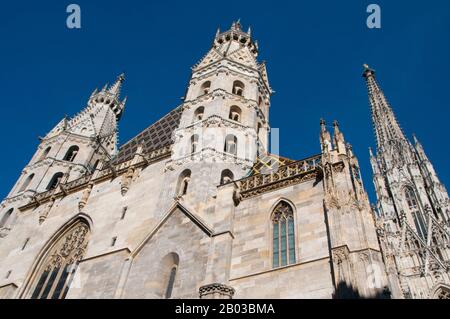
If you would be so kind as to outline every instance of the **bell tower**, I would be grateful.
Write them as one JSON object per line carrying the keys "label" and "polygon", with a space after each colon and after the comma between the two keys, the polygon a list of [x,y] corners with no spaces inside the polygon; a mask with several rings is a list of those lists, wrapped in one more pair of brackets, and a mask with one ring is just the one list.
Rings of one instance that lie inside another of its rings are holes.
{"label": "bell tower", "polygon": [[112,86],[105,85],[101,91],[96,89],[89,98],[86,107],[71,119],[65,117],[44,137],[40,139],[40,143],[37,150],[27,166],[23,170],[21,175],[5,201],[12,198],[23,199],[31,198],[34,194],[56,189],[60,184],[74,180],[86,174],[93,172],[101,160],[110,158],[117,152],[117,122],[121,117],[126,101],[120,99],[121,87],[125,77],[122,73]]}
{"label": "bell tower", "polygon": [[182,177],[177,188],[176,197],[184,196],[195,186],[195,197],[197,202],[207,202],[207,196],[213,195],[217,186],[228,181],[241,178],[249,172],[257,157],[267,152],[269,125],[268,121],[271,91],[267,76],[266,65],[257,61],[258,43],[252,39],[251,28],[246,33],[242,29],[241,22],[233,22],[230,30],[222,32],[218,29],[210,50],[192,69],[192,73],[184,99],[179,127],[174,133],[174,144],[171,162],[167,163],[167,168]]}

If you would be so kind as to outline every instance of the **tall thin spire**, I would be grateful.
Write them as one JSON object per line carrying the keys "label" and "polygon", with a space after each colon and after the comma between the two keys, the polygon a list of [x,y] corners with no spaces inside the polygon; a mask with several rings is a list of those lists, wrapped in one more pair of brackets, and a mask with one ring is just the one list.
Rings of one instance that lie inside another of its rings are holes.
{"label": "tall thin spire", "polygon": [[119,97],[122,84],[125,79],[125,74],[123,73],[121,74],[120,74],[113,85],[109,88],[108,92],[117,96]]}
{"label": "tall thin spire", "polygon": [[395,140],[406,140],[406,139],[403,133],[392,109],[378,83],[375,77],[375,71],[365,64],[364,67],[363,77],[366,79],[373,123],[377,142],[377,147],[380,148],[384,146],[388,141]]}

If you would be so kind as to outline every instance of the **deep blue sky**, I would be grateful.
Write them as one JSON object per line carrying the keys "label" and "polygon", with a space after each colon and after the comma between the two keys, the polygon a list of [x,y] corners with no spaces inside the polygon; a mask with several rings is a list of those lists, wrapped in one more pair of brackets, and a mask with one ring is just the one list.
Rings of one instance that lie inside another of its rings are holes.
{"label": "deep blue sky", "polygon": [[[254,1],[75,1],[82,9],[82,30],[69,30],[65,26],[67,1],[11,1],[0,4],[0,83],[2,124],[0,128],[2,143],[0,197],[5,197],[38,146],[38,135],[44,136],[65,114],[71,116],[83,108],[92,90],[114,80],[119,73],[126,72],[126,81],[123,91],[129,98],[125,114],[120,123],[120,140],[122,144],[179,104],[190,75],[190,69],[209,49],[217,27],[227,29],[233,20],[240,18],[245,30],[250,24],[260,45],[260,59],[267,61],[270,82],[276,93],[273,97],[270,118],[271,126],[280,128],[281,142],[281,155],[296,159],[319,153],[319,118],[324,117],[330,125],[333,119],[338,119],[347,140],[352,144],[361,164],[365,185],[374,200],[367,148],[375,145],[365,84],[361,76],[363,63],[367,63],[377,70],[378,78],[405,131],[410,136],[414,131],[422,142],[442,181],[449,187],[450,181],[448,138],[450,75],[450,4],[449,0],[435,1],[278,1],[274,2]],[[375,2],[382,7],[382,30],[371,30],[366,27],[366,6]]]}

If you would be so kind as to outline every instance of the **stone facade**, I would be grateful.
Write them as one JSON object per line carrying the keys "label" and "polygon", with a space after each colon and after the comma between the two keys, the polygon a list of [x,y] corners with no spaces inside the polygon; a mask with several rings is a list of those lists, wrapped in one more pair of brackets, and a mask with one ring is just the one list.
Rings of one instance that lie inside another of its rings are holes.
{"label": "stone facade", "polygon": [[192,75],[182,104],[120,148],[116,148],[118,122],[126,101],[120,98],[123,75],[111,86],[93,92],[85,109],[72,119],[63,119],[41,142],[37,151],[6,199],[0,203],[0,298],[335,298],[386,298],[390,289],[382,253],[378,241],[374,216],[361,180],[357,160],[336,121],[332,137],[322,119],[320,126],[321,153],[302,160],[291,160],[276,156],[268,151],[270,97],[272,93],[265,64],[257,61],[258,45],[252,38],[250,28],[246,33],[236,21],[227,32],[217,32],[210,50],[192,69]]}
{"label": "stone facade", "polygon": [[374,181],[377,198],[377,228],[393,295],[397,298],[442,298],[449,295],[450,290],[450,204],[446,188],[440,181],[420,142],[414,137],[414,143],[410,142],[404,135],[386,98],[375,78],[375,72],[366,65],[363,75],[367,83],[377,145],[377,154],[370,153]]}

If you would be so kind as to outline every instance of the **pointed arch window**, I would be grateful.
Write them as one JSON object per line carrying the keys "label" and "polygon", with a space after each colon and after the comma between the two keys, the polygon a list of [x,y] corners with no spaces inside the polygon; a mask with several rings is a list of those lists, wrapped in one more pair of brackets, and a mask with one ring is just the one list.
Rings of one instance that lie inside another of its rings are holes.
{"label": "pointed arch window", "polygon": [[41,263],[37,266],[34,281],[30,287],[30,299],[65,299],[76,272],[79,262],[83,259],[88,243],[90,232],[89,226],[85,221],[80,219],[71,226],[48,250],[45,254]]}
{"label": "pointed arch window", "polygon": [[273,267],[275,268],[296,263],[295,244],[294,219],[293,209],[288,203],[281,201],[275,208],[272,215],[273,239]]}
{"label": "pointed arch window", "polygon": [[230,119],[234,121],[239,122],[241,121],[241,116],[242,112],[240,108],[238,106],[234,105],[230,107],[229,119]]}
{"label": "pointed arch window", "polygon": [[59,172],[55,174],[54,175],[50,181],[46,189],[49,190],[55,189],[60,183],[62,179],[63,175],[63,173]]}
{"label": "pointed arch window", "polygon": [[237,137],[233,135],[229,134],[231,135],[227,135],[225,140],[224,151],[227,153],[232,154],[236,156],[237,154]]}
{"label": "pointed arch window", "polygon": [[10,221],[11,221],[14,210],[13,208],[10,208],[2,217],[0,221],[0,229],[3,228],[8,227],[10,225]]}
{"label": "pointed arch window", "polygon": [[73,146],[71,146],[66,153],[66,154],[63,159],[63,160],[71,162],[73,162],[75,158],[79,151],[79,147],[75,145]]}
{"label": "pointed arch window", "polygon": [[194,121],[199,121],[203,119],[204,111],[204,107],[202,106],[196,109],[194,113],[194,117],[193,121],[196,122]]}
{"label": "pointed arch window", "polygon": [[34,173],[33,173],[29,175],[24,182],[21,187],[19,191],[20,192],[22,192],[26,190],[29,186],[35,175]]}
{"label": "pointed arch window", "polygon": [[405,200],[408,208],[413,220],[418,233],[421,238],[425,240],[427,235],[426,223],[425,222],[422,214],[420,211],[415,193],[412,187],[406,186],[404,192]]}
{"label": "pointed arch window", "polygon": [[237,95],[242,96],[244,95],[244,90],[245,86],[242,82],[237,80],[233,82],[233,88],[232,93]]}
{"label": "pointed arch window", "polygon": [[209,81],[207,81],[203,83],[201,87],[201,91],[200,95],[204,95],[209,93],[210,92],[211,82]]}

